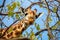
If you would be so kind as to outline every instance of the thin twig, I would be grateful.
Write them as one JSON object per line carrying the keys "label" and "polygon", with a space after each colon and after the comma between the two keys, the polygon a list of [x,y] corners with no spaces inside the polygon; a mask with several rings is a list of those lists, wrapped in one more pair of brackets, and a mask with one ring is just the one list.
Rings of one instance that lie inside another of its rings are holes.
{"label": "thin twig", "polygon": [[3,7],[4,7],[5,3],[6,0],[4,0],[2,6],[1,4],[0,8]]}
{"label": "thin twig", "polygon": [[[48,31],[48,29],[46,28],[44,29],[43,29],[39,31],[36,33],[35,32],[35,36],[39,35],[41,32]],[[54,29],[50,28],[50,30],[60,31],[60,29]]]}

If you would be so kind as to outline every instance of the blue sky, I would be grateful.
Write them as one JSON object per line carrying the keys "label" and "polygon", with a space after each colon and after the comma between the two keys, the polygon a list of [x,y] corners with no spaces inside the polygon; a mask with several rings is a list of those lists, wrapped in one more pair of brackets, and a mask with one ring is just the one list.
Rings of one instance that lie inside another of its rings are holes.
{"label": "blue sky", "polygon": [[[40,6],[36,5],[35,4],[32,8],[32,10],[36,8],[37,10],[37,14],[42,13],[43,13],[43,15],[35,20],[36,23],[39,24],[41,29],[46,28],[43,21],[41,20],[43,19],[45,21],[48,11],[46,8],[40,8]],[[15,20],[12,18],[8,19],[8,16],[7,16],[3,19],[5,20],[1,20],[8,26],[11,25],[16,19]],[[20,5],[24,8],[27,8],[31,3],[30,2],[26,0],[22,0],[23,1],[23,4]],[[42,36],[43,40],[48,40],[47,32],[45,31],[46,32],[42,33]],[[37,31],[34,25],[32,25],[25,31],[28,31],[29,34],[30,28],[31,26],[34,30],[33,31],[35,34]],[[55,22],[56,22],[56,18],[54,17],[51,19],[55,19],[55,21],[51,20],[53,21],[50,23],[50,26],[54,25]],[[6,4],[5,2],[6,5],[12,2],[10,1],[12,0],[6,0]],[[38,2],[38,0],[30,0],[33,2]],[[3,0],[0,0],[0,6],[2,2],[2,1]],[[20,2],[21,0],[15,0]],[[24,31],[23,35],[25,33]],[[16,11],[17,11],[17,10],[16,9]],[[0,18],[1,18],[1,17],[0,16]],[[39,40],[40,40],[40,39],[39,38]]]}

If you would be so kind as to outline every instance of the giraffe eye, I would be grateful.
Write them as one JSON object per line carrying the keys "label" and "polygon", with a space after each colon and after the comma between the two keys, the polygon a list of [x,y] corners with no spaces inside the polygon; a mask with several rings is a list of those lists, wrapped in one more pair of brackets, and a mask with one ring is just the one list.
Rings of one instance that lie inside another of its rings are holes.
{"label": "giraffe eye", "polygon": [[25,16],[29,14],[27,13],[26,13]]}

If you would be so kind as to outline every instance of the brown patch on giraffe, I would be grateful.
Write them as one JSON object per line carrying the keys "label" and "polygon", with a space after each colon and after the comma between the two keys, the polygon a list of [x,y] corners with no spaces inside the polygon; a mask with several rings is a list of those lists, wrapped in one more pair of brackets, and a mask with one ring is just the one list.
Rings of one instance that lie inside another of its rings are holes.
{"label": "brown patch on giraffe", "polygon": [[8,38],[7,39],[12,37],[12,34],[13,32],[7,34],[6,32],[7,35],[4,35]]}
{"label": "brown patch on giraffe", "polygon": [[10,35],[13,35],[13,32],[11,32]]}
{"label": "brown patch on giraffe", "polygon": [[16,30],[16,27],[14,27],[13,30]]}
{"label": "brown patch on giraffe", "polygon": [[15,29],[15,34],[17,37],[20,36],[20,31],[16,30]]}
{"label": "brown patch on giraffe", "polygon": [[22,26],[21,22],[18,27],[19,30]]}
{"label": "brown patch on giraffe", "polygon": [[7,35],[8,39],[11,35],[9,34]]}

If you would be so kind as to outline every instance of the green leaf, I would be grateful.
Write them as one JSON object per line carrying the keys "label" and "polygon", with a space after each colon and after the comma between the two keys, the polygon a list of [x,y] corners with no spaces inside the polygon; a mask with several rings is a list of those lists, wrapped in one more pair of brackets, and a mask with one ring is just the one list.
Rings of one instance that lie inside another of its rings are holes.
{"label": "green leaf", "polygon": [[60,21],[58,21],[58,25],[60,25]]}
{"label": "green leaf", "polygon": [[57,29],[57,26],[53,26],[52,29]]}
{"label": "green leaf", "polygon": [[49,16],[48,21],[51,22],[52,20],[51,16],[50,18]]}
{"label": "green leaf", "polygon": [[40,25],[36,23],[34,23],[35,26],[37,30],[40,30]]}
{"label": "green leaf", "polygon": [[37,30],[40,30],[40,26],[38,24],[36,27]]}
{"label": "green leaf", "polygon": [[54,13],[58,12],[57,11],[57,7],[54,7],[53,10]]}
{"label": "green leaf", "polygon": [[20,4],[17,0],[17,6],[20,7]]}
{"label": "green leaf", "polygon": [[42,34],[39,34],[40,37],[42,37]]}
{"label": "green leaf", "polygon": [[36,26],[36,23],[33,24]]}
{"label": "green leaf", "polygon": [[12,5],[7,5],[8,10],[10,11],[14,11],[14,10],[16,7],[16,2],[13,2]]}
{"label": "green leaf", "polygon": [[20,18],[18,14],[15,15],[18,20]]}
{"label": "green leaf", "polygon": [[17,4],[16,3],[15,1],[11,6],[12,10],[14,10],[15,9]]}
{"label": "green leaf", "polygon": [[35,32],[31,32],[30,37],[32,40],[38,40],[34,33]]}
{"label": "green leaf", "polygon": [[40,7],[43,7],[42,3],[41,5],[40,3]]}
{"label": "green leaf", "polygon": [[34,37],[34,32],[31,32],[30,37],[31,39],[33,35]]}
{"label": "green leaf", "polygon": [[8,12],[8,17],[13,17],[14,13],[11,11]]}
{"label": "green leaf", "polygon": [[11,10],[11,6],[9,5],[7,5],[8,10]]}

